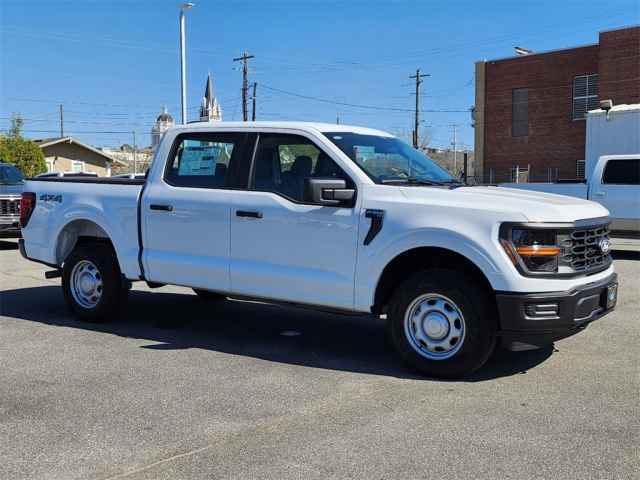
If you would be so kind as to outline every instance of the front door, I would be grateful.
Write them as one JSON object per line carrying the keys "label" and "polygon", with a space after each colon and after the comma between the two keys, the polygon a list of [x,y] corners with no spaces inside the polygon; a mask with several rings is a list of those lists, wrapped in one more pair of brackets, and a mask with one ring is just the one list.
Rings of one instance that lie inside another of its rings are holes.
{"label": "front door", "polygon": [[304,181],[307,177],[344,178],[352,189],[353,183],[331,158],[306,137],[286,134],[260,134],[252,170],[251,189],[237,192],[231,214],[231,288],[234,293],[248,296],[349,309],[353,308],[354,278],[356,255],[358,216],[356,204],[332,207],[313,204],[305,200]]}
{"label": "front door", "polygon": [[177,136],[169,156],[168,164],[160,180],[147,184],[142,200],[143,250],[146,278],[150,281],[223,291],[229,291],[230,217],[238,166],[243,163],[246,149],[250,147],[249,135],[236,133],[186,133]]}

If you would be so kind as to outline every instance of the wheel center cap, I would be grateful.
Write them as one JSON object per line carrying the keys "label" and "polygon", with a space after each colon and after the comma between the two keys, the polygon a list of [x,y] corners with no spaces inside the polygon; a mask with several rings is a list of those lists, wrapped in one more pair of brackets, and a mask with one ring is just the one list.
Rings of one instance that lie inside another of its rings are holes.
{"label": "wheel center cap", "polygon": [[92,293],[95,289],[95,280],[92,275],[88,274],[84,274],[81,279],[80,284],[82,291],[86,294]]}
{"label": "wheel center cap", "polygon": [[445,316],[438,312],[429,312],[425,317],[423,323],[423,328],[426,335],[433,339],[438,340],[442,339],[448,334],[449,328],[449,324]]}

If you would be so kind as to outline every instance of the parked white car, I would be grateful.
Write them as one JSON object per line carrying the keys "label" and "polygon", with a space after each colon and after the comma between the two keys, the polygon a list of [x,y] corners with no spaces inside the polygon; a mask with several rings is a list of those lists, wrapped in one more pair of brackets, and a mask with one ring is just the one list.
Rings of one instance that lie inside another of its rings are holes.
{"label": "parked white car", "polygon": [[166,131],[146,180],[103,178],[44,178],[27,181],[22,199],[23,256],[53,267],[48,277],[61,275],[64,294],[69,307],[83,320],[102,321],[111,319],[123,305],[131,281],[188,286],[204,299],[250,298],[354,314],[386,316],[391,341],[404,361],[430,376],[459,377],[482,367],[499,340],[514,349],[543,344],[574,334],[615,307],[618,282],[609,252],[607,209],[595,203],[575,198],[494,187],[465,187],[421,153],[387,133],[364,128],[329,124],[276,122],[191,124]]}

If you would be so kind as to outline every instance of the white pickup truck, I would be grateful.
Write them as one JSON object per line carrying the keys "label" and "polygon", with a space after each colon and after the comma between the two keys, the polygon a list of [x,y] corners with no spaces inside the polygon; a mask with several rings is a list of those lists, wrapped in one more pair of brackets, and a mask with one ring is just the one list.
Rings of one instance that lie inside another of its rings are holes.
{"label": "white pickup truck", "polygon": [[146,179],[46,178],[27,180],[21,202],[22,256],[52,266],[49,277],[61,276],[64,295],[72,311],[84,320],[101,321],[112,319],[123,306],[132,281],[187,286],[205,299],[244,298],[385,318],[393,345],[408,364],[431,376],[458,377],[482,367],[499,340],[513,349],[542,345],[576,333],[614,308],[617,295],[617,280],[609,250],[607,210],[598,204],[574,198],[494,187],[465,187],[421,153],[387,133],[359,127],[315,123],[261,122],[253,123],[202,123],[172,128],[164,135]]}
{"label": "white pickup truck", "polygon": [[586,182],[534,183],[510,183],[501,185],[510,188],[518,188],[535,191],[573,196],[596,201],[609,210],[611,219],[611,235],[617,239],[640,239],[640,154],[633,155],[607,155],[599,157]]}

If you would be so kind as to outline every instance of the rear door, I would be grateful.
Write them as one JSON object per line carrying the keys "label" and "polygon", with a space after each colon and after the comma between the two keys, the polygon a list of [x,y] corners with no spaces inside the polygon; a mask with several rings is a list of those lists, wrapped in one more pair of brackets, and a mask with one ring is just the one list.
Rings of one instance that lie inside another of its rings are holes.
{"label": "rear door", "polygon": [[162,178],[147,185],[142,202],[144,259],[147,279],[156,282],[189,286],[225,292],[229,290],[230,219],[233,196],[239,180],[244,176],[246,186],[246,173],[241,173],[244,158],[250,143],[251,135],[242,133],[185,133],[177,136],[170,152]]}
{"label": "rear door", "polygon": [[355,188],[354,183],[330,157],[308,137],[281,133],[261,133],[254,158],[250,189],[238,191],[231,215],[231,286],[233,293],[249,296],[349,309],[353,309],[354,276],[356,256],[358,217],[358,202],[340,206],[323,206],[307,201],[304,194],[304,180],[309,177],[344,178],[350,188]]}
{"label": "rear door", "polygon": [[621,159],[609,159],[606,164],[601,179],[601,185],[595,185],[593,199],[605,206],[610,212],[613,230],[636,231],[640,229],[639,213],[640,209],[640,158],[623,158]]}

